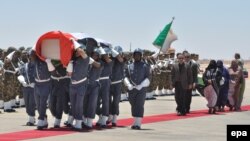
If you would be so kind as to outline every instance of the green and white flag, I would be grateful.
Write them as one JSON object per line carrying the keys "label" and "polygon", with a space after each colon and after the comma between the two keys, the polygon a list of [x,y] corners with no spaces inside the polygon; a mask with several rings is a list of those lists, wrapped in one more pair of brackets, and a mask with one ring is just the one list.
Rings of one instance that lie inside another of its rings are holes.
{"label": "green and white flag", "polygon": [[171,22],[165,26],[165,27],[160,33],[155,40],[154,39],[153,45],[162,50],[161,51],[161,52],[166,53],[168,48],[170,48],[172,42],[178,39],[176,35],[175,35],[171,29],[171,26],[173,21]]}

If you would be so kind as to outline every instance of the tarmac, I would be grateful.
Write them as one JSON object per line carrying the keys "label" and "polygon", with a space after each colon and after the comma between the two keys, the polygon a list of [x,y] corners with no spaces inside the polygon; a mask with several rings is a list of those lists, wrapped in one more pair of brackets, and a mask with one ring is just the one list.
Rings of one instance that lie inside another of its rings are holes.
{"label": "tarmac", "polygon": [[[177,116],[175,112],[176,104],[173,96],[160,96],[153,100],[147,100],[145,103],[145,115],[142,126],[142,130],[132,130],[130,127],[132,121],[131,119],[130,104],[126,101],[120,102],[120,112],[118,126],[102,130],[96,129],[89,131],[80,132],[72,131],[68,128],[64,128],[60,130],[53,130],[53,123],[54,119],[48,109],[47,111],[49,123],[49,130],[41,131],[36,130],[36,126],[25,126],[28,118],[25,112],[25,108],[18,108],[16,113],[4,113],[0,114],[0,141],[7,140],[23,140],[46,141],[67,141],[71,140],[76,141],[80,140],[93,141],[113,141],[111,140],[120,141],[184,141],[188,140],[197,141],[225,141],[227,138],[227,125],[250,125],[250,81],[249,78],[246,82],[246,87],[243,102],[244,110],[240,112],[221,112],[214,115],[207,114],[207,108],[206,106],[207,102],[203,96],[192,96],[191,113],[183,118]],[[64,114],[61,126],[67,118]]]}

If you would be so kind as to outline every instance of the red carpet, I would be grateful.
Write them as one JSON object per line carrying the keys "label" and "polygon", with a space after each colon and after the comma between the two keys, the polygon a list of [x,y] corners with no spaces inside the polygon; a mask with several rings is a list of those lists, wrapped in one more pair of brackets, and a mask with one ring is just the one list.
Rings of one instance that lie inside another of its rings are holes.
{"label": "red carpet", "polygon": [[[17,132],[7,133],[0,134],[0,141],[9,141],[24,140],[37,138],[41,138],[55,136],[70,134],[75,133],[80,133],[78,132],[73,131],[69,128],[65,128],[55,129],[51,128],[46,130],[41,131],[37,130],[29,130]],[[177,116],[176,113],[164,114],[159,115],[147,116],[144,117],[142,122],[143,124],[159,122],[175,120],[192,118],[199,117],[208,116],[212,116],[212,114],[207,114],[207,110],[198,110],[196,111],[191,111],[191,113],[186,116]],[[129,119],[124,119],[118,120],[118,125],[121,126],[129,126],[132,124],[133,120],[132,118],[127,118]],[[247,106],[242,106],[242,110],[245,111],[249,111],[250,109],[250,105],[245,105]],[[222,114],[227,113],[229,112],[225,112]],[[221,114],[223,113],[219,113],[217,114]]]}

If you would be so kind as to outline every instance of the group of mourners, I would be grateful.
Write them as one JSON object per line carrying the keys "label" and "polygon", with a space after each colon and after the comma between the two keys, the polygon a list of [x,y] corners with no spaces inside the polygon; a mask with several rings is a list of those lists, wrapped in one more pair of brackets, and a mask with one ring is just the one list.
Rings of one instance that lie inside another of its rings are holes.
{"label": "group of mourners", "polygon": [[214,61],[216,60],[211,60],[204,73],[202,78],[203,78],[205,86],[204,91],[204,95],[206,98],[208,102],[207,106],[209,107],[209,113],[216,113],[216,111],[224,112],[225,110],[225,106],[229,107],[230,111],[234,110],[235,111],[241,111],[241,107],[245,88],[245,79],[243,71],[244,67],[244,63],[242,59],[241,58],[239,53],[235,53],[235,59],[231,61],[231,65],[227,68],[223,63],[224,62],[220,60]]}
{"label": "group of mourners", "polygon": [[[177,62],[173,65],[171,73],[172,80],[172,84],[175,89],[175,98],[177,105],[177,115],[184,116],[190,112],[190,108],[191,100],[192,96],[190,92],[195,89],[199,90],[200,93],[205,97],[208,102],[207,107],[209,108],[208,113],[210,114],[214,114],[218,111],[224,113],[226,105],[230,111],[241,111],[241,106],[243,98],[245,87],[245,76],[248,73],[244,70],[244,63],[241,58],[239,53],[236,53],[234,60],[233,59],[229,68],[224,65],[222,60],[210,60],[210,61],[204,72],[200,68],[200,64],[187,58],[190,58],[189,52],[185,51],[182,53],[177,53]],[[196,77],[200,73],[203,75],[200,77]]]}
{"label": "group of mourners", "polygon": [[[176,55],[178,59],[174,59],[175,53],[173,49],[169,49],[170,53],[166,54],[158,53],[151,53],[146,56],[143,49],[137,48],[127,56],[124,52],[121,46],[113,46],[104,42],[97,42],[94,38],[89,38],[83,43],[73,39],[74,45],[74,49],[71,61],[65,66],[57,60],[47,59],[43,60],[37,56],[36,50],[31,48],[23,48],[18,50],[9,47],[5,53],[1,49],[1,58],[0,65],[1,69],[0,98],[4,100],[4,112],[14,112],[15,98],[18,94],[20,99],[20,104],[25,102],[26,111],[29,117],[27,124],[29,126],[37,125],[37,129],[41,130],[48,127],[47,105],[54,118],[54,128],[60,128],[63,113],[68,114],[68,119],[64,123],[66,126],[71,127],[75,130],[88,129],[93,129],[93,121],[97,114],[99,118],[95,125],[101,128],[106,128],[109,123],[113,126],[117,126],[117,118],[119,114],[119,103],[121,99],[121,94],[124,88],[128,95],[128,99],[131,106],[131,111],[134,121],[131,127],[133,129],[141,129],[141,122],[144,115],[144,105],[147,94],[155,89],[158,81],[152,78],[161,74],[166,74],[162,79],[166,80],[163,85],[167,84],[165,88],[175,92],[175,98],[177,105],[176,111],[178,116],[184,116],[190,112],[190,107],[192,99],[192,93],[197,87],[198,80],[197,76],[200,71],[199,63],[192,56],[189,52],[185,51]],[[231,110],[240,110],[244,92],[245,82],[242,71],[243,63],[239,54],[235,54],[235,60],[233,60],[229,68],[225,68],[222,61],[211,60],[203,75],[204,86],[201,93],[205,96],[208,101],[209,113],[214,113],[217,111],[224,111],[225,105],[229,106]],[[35,109],[39,112],[37,124],[35,117]]]}

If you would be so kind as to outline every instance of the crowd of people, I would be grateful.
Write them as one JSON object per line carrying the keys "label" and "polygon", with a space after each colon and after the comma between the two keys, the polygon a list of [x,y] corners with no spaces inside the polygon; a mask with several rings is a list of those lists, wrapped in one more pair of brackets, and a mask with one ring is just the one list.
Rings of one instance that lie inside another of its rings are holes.
{"label": "crowd of people", "polygon": [[[47,116],[46,112],[48,108],[55,119],[54,124],[54,128],[60,128],[63,113],[68,115],[68,120],[63,124],[76,130],[81,130],[82,128],[93,129],[93,120],[97,114],[99,118],[95,125],[105,129],[109,123],[113,126],[117,126],[117,120],[119,113],[119,104],[122,93],[127,93],[129,102],[131,106],[131,113],[134,120],[131,129],[141,129],[141,122],[144,115],[144,107],[145,99],[154,97],[153,95],[174,94],[177,105],[176,111],[178,116],[184,116],[190,112],[190,107],[192,99],[192,92],[195,91],[198,85],[198,73],[202,73],[198,62],[199,56],[195,54],[191,54],[187,51],[175,54],[175,50],[170,47],[166,53],[161,52],[157,53],[138,48],[131,52],[123,52],[122,47],[118,46],[113,47],[103,43],[98,44],[93,38],[89,38],[87,42],[83,43],[79,42],[79,46],[75,46],[73,57],[66,67],[61,64],[59,60],[53,60],[49,59],[41,60],[37,55],[35,50],[31,48],[23,48],[16,49],[11,47],[6,50],[0,50],[0,90],[0,97],[5,112],[13,112],[16,105],[15,100],[16,96],[19,96],[21,106],[25,105],[27,113],[29,117],[27,124],[29,126],[37,125],[37,129],[41,130],[48,127]],[[202,77],[204,84],[202,91],[208,102],[209,113],[214,113],[217,111],[224,111],[225,105],[229,106],[231,110],[239,111],[242,102],[245,84],[245,80],[243,76],[242,69],[244,64],[239,54],[236,54],[230,68],[225,68],[221,60],[211,60]],[[38,111],[38,120],[36,124],[35,111]]]}

